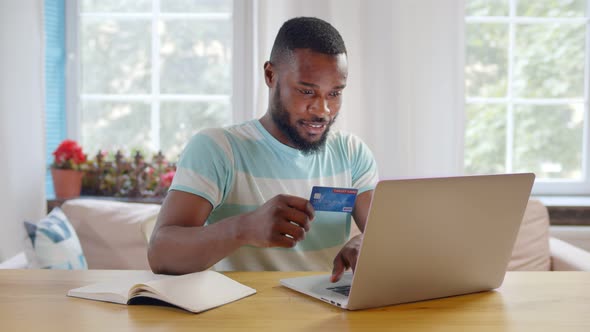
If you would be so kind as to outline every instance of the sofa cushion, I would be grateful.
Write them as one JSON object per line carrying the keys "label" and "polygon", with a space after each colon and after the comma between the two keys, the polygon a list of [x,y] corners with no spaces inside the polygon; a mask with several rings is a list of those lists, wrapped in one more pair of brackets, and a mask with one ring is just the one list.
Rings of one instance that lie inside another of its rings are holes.
{"label": "sofa cushion", "polygon": [[524,271],[546,271],[550,270],[551,261],[550,260],[549,233],[549,217],[547,209],[540,201],[532,199],[528,203],[525,212],[508,267],[508,270],[515,271],[515,270]]}
{"label": "sofa cushion", "polygon": [[145,236],[145,227],[154,223],[160,209],[160,205],[152,204],[129,203],[116,201],[89,199],[74,199],[66,202],[62,205],[62,209],[71,221],[78,235],[90,269],[150,269],[147,259],[147,242]]}
{"label": "sofa cushion", "polygon": [[47,216],[36,223],[25,221],[24,224],[28,237],[25,244],[25,252],[27,259],[29,268],[60,269],[87,269],[87,263],[76,232],[60,208],[54,208]]}

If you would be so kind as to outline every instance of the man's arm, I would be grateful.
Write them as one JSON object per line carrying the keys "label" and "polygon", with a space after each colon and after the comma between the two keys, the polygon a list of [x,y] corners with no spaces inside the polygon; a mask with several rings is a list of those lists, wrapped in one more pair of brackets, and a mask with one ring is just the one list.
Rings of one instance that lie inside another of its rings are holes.
{"label": "man's arm", "polygon": [[373,190],[368,190],[357,196],[355,203],[355,207],[352,214],[356,224],[360,231],[364,234],[364,231],[368,214],[373,194]]}
{"label": "man's arm", "polygon": [[[349,268],[355,269],[361,243],[364,234],[359,234],[347,242],[336,256],[333,262],[333,268],[331,280],[333,282],[339,281],[345,270]],[[362,233],[364,232],[365,227],[370,205],[372,198],[373,190],[363,192],[363,193],[357,196],[353,213],[353,217],[357,226]]]}
{"label": "man's arm", "polygon": [[149,244],[148,259],[154,273],[167,274],[182,274],[206,270],[241,246],[248,244],[261,247],[291,247],[304,238],[314,214],[313,208],[306,199],[294,196],[284,195],[276,196],[254,211],[226,218],[210,225],[204,226],[213,208],[209,201],[199,196],[184,192],[172,190],[168,194],[163,204]]}

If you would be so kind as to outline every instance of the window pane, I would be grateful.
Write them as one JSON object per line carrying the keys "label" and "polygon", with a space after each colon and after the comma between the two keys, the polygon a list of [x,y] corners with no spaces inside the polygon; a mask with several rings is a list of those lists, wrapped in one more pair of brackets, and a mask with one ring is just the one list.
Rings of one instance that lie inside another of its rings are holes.
{"label": "window pane", "polygon": [[123,21],[107,20],[83,19],[81,23],[81,46],[82,93],[114,94],[137,93],[150,93],[151,77],[150,73],[151,59],[151,23],[146,20]]}
{"label": "window pane", "polygon": [[528,25],[518,25],[516,31],[514,77],[514,95],[519,97],[540,98],[555,98],[582,97],[584,93],[584,61],[585,39],[585,26],[578,24],[532,24]]}
{"label": "window pane", "polygon": [[83,103],[83,109],[81,123],[82,144],[85,152],[90,156],[94,156],[99,150],[112,152],[120,149],[126,151],[138,149],[145,152],[151,151],[150,118],[150,105],[146,103],[130,102],[117,102],[87,101]]}
{"label": "window pane", "polygon": [[82,0],[80,4],[80,8],[81,12],[148,12],[152,12],[152,0]]}
{"label": "window pane", "polygon": [[466,90],[467,95],[471,97],[505,97],[507,88],[508,58],[508,24],[466,24],[466,64],[465,68]]}
{"label": "window pane", "polygon": [[584,104],[576,104],[575,105],[543,106],[519,105],[515,106],[514,171],[518,172],[534,172],[540,178],[580,179],[582,175],[582,159]]}
{"label": "window pane", "polygon": [[161,125],[160,129],[161,147],[168,160],[176,162],[185,145],[189,140],[191,136],[200,130],[206,128],[225,126],[231,122],[231,107],[229,103],[179,102],[163,102],[160,109]]}
{"label": "window pane", "polygon": [[465,169],[466,173],[470,174],[505,173],[506,138],[506,110],[504,105],[484,104],[466,104],[466,111],[467,118],[465,136]]}
{"label": "window pane", "polygon": [[184,12],[182,13],[191,12],[221,12],[232,13],[232,0],[165,0],[160,3],[161,11],[166,12]]}
{"label": "window pane", "polygon": [[231,94],[231,75],[232,69],[231,62],[232,24],[228,21],[174,20],[173,20],[173,21],[161,21],[161,92],[175,94]]}
{"label": "window pane", "polygon": [[517,0],[517,16],[552,17],[584,17],[586,10],[586,0]]}
{"label": "window pane", "polygon": [[465,4],[466,12],[466,16],[509,16],[509,9],[508,0],[467,0]]}

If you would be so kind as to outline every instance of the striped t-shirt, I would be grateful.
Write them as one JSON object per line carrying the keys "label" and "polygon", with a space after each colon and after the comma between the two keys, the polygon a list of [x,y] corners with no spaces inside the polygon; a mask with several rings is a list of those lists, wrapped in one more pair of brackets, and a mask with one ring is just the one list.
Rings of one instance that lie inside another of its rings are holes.
{"label": "striped t-shirt", "polygon": [[[226,128],[206,129],[193,136],[181,155],[171,189],[192,193],[207,199],[214,207],[206,223],[211,224],[230,216],[252,211],[280,193],[309,198],[313,186],[324,186],[357,188],[360,193],[373,189],[377,181],[377,167],[371,152],[358,137],[340,132],[329,132],[325,146],[318,152],[307,155],[278,141],[256,119]],[[215,270],[331,270],[334,257],[348,239],[351,223],[351,215],[346,213],[317,211],[305,238],[293,248],[260,248],[252,246],[243,246],[215,265]]]}

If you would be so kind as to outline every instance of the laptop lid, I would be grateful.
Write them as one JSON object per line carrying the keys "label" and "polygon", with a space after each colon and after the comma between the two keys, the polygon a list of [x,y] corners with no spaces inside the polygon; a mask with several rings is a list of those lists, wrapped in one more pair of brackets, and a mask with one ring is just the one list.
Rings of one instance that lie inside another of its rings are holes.
{"label": "laptop lid", "polygon": [[[360,252],[348,299],[342,307],[353,310],[463,294],[493,289],[501,286],[534,180],[534,173],[391,180],[380,181],[375,189],[364,234],[364,238]],[[320,289],[319,280],[328,287],[327,279],[314,276],[316,281],[303,281],[309,289],[311,282],[314,289]],[[283,285],[316,297],[307,289],[302,290],[297,281],[290,280]]]}

